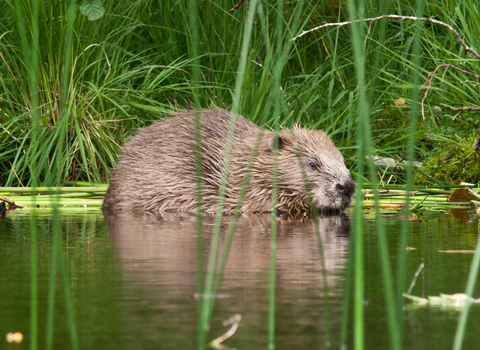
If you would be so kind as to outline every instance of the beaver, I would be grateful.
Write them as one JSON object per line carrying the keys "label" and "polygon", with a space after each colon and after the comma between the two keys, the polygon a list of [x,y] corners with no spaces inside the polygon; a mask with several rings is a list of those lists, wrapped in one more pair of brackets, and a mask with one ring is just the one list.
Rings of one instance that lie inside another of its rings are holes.
{"label": "beaver", "polygon": [[[111,177],[111,182],[104,199],[103,210],[122,210],[134,212],[157,212],[176,211],[195,212],[197,208],[194,111],[183,111],[143,129],[127,142]],[[355,184],[341,154],[326,134],[320,130],[308,130],[297,126],[292,129],[283,129],[279,132],[278,145],[277,209],[279,213],[298,214],[309,214],[313,203],[319,213],[341,212],[350,204],[355,188]],[[252,152],[257,151],[251,170],[249,182],[240,208],[240,212],[263,213],[272,211],[272,195],[274,160],[274,132],[262,129],[249,120],[238,115],[236,121],[223,208],[224,213],[232,213],[235,209]],[[200,114],[202,173],[202,211],[207,212],[216,212],[231,116],[230,112],[220,109],[201,109]]]}

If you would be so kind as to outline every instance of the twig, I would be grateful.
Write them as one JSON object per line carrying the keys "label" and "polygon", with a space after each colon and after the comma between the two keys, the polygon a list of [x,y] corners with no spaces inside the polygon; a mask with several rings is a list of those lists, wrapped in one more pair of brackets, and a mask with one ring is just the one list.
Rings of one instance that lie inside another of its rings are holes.
{"label": "twig", "polygon": [[424,267],[425,266],[423,262],[422,262],[417,269],[412,280],[408,289],[406,293],[406,294],[410,294],[416,282],[416,280]]}
{"label": "twig", "polygon": [[[262,64],[253,60],[251,60],[251,62],[258,66],[262,68],[264,66]],[[271,77],[271,73],[269,73],[270,75]]]}
{"label": "twig", "polygon": [[[418,20],[426,22],[440,25],[446,28],[452,32],[457,38],[460,43],[465,49],[467,51],[471,53],[478,59],[480,59],[480,54],[475,50],[471,47],[467,45],[461,37],[457,30],[456,30],[451,26],[443,22],[427,17],[404,16],[392,14],[390,15],[384,15],[372,18],[362,19],[358,19],[354,21],[349,21],[333,23],[326,23],[317,27],[302,32],[298,35],[292,39],[292,41],[297,39],[308,33],[324,28],[333,26],[337,27],[341,27],[349,24],[363,22],[371,22],[382,19],[386,18],[390,18],[404,20]],[[366,33],[369,34],[370,30]]]}
{"label": "twig", "polygon": [[480,107],[475,106],[467,107],[452,107],[442,103],[440,105],[444,107],[448,108],[454,111],[466,111],[464,110],[473,111],[480,111]]}
{"label": "twig", "polygon": [[465,81],[460,82],[460,84],[469,83],[470,83],[474,86],[472,87],[478,87],[476,86],[480,85],[480,83],[469,80],[465,80]]}
{"label": "twig", "polygon": [[27,207],[27,206],[22,204],[16,203],[13,201],[5,197],[0,196],[0,202],[5,202],[12,206],[10,209],[12,209],[20,207],[20,208]]}
{"label": "twig", "polygon": [[461,112],[466,111],[480,111],[480,107],[474,106],[466,107],[468,106],[462,107],[452,107],[442,103],[440,104],[443,108],[444,107],[448,108],[454,111],[458,111],[458,112],[452,119],[452,121],[456,119],[457,116],[461,114]]}
{"label": "twig", "polygon": [[[422,99],[421,104],[421,112],[423,119],[425,119],[424,108],[424,103],[428,95],[434,77],[437,72],[440,68],[445,67],[445,70],[442,75],[442,81],[444,80],[446,73],[446,71],[450,68],[461,72],[467,75],[473,76],[474,77],[478,79],[480,79],[480,75],[477,75],[471,72],[469,72],[463,69],[450,64],[442,63],[437,63],[437,66],[433,72],[428,73],[429,79],[419,88],[422,89],[427,84],[427,88]],[[462,110],[460,110],[460,112],[455,115],[453,119],[454,119],[460,114]],[[450,107],[446,106],[445,107],[452,109],[454,109]]]}
{"label": "twig", "polygon": [[9,162],[10,165],[17,179],[22,187],[25,187],[21,181],[14,168],[11,162]]}
{"label": "twig", "polygon": [[239,0],[239,2],[230,9],[229,12],[232,13],[236,10],[241,7],[241,6],[244,2],[244,0]]}
{"label": "twig", "polygon": [[421,113],[424,120],[425,120],[424,109],[424,102],[426,99],[428,95],[428,93],[431,87],[432,82],[436,72],[442,67],[448,67],[445,69],[449,69],[447,68],[451,65],[443,63],[438,65],[433,72],[428,73],[429,79],[419,88],[422,89],[426,84],[427,86],[427,88],[422,99],[421,104]]}
{"label": "twig", "polygon": [[242,317],[240,314],[235,314],[235,315],[228,319],[224,321],[223,321],[222,325],[225,326],[232,325],[231,327],[227,332],[220,336],[210,342],[210,345],[215,348],[220,348],[222,347],[221,343],[232,336],[233,336],[236,331],[237,330]]}

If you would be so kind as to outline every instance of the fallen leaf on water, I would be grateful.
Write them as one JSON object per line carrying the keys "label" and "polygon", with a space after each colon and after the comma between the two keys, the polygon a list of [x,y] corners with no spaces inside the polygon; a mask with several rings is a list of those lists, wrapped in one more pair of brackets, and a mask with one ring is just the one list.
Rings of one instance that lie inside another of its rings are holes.
{"label": "fallen leaf on water", "polygon": [[415,304],[419,306],[424,305],[437,306],[441,306],[447,308],[461,308],[465,305],[467,301],[474,304],[476,303],[480,303],[480,299],[469,298],[465,293],[457,293],[450,295],[441,293],[440,296],[428,296],[428,299],[404,293],[403,296],[407,299],[411,301]]}
{"label": "fallen leaf on water", "polygon": [[438,250],[439,253],[475,253],[475,250]]}
{"label": "fallen leaf on water", "polygon": [[477,202],[480,198],[480,195],[479,195],[475,192],[469,188],[461,188],[453,191],[450,195],[448,199],[449,202],[469,202],[472,200],[477,200]]}

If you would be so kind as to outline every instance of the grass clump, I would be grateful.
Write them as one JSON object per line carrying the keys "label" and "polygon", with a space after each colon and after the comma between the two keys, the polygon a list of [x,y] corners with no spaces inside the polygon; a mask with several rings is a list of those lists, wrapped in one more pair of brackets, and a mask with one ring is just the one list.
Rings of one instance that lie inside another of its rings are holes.
{"label": "grass clump", "polygon": [[475,134],[463,139],[455,136],[451,137],[444,137],[441,141],[437,142],[433,150],[429,152],[421,168],[421,172],[417,172],[416,183],[422,185],[437,185],[438,183],[431,178],[448,183],[459,183],[460,181],[477,184],[480,180],[480,167],[479,156],[475,153],[474,144],[477,137]]}

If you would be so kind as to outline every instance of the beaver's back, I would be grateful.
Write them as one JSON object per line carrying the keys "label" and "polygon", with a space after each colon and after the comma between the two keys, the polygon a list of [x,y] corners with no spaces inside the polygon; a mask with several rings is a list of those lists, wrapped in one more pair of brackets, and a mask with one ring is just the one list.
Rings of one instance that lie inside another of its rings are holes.
{"label": "beaver's back", "polygon": [[[113,173],[110,186],[104,199],[103,209],[123,209],[140,212],[147,211],[159,212],[173,210],[194,211],[196,206],[196,182],[194,122],[194,111],[185,111],[164,119],[142,130],[128,141]],[[213,211],[216,207],[230,121],[230,113],[220,109],[200,110],[201,116],[203,199],[205,211]],[[231,165],[229,173],[244,171],[259,128],[251,122],[239,116],[236,123],[233,150],[235,161]],[[241,160],[235,155],[243,154]]]}

